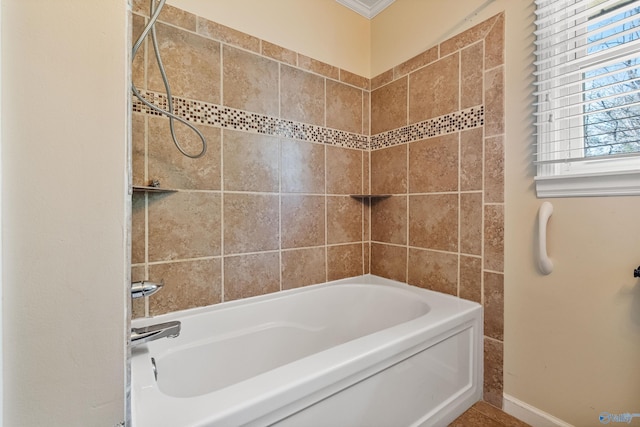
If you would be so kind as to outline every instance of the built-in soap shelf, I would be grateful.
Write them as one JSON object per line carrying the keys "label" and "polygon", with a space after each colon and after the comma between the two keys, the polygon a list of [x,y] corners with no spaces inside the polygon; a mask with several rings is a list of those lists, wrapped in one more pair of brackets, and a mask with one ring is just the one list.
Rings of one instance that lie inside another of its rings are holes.
{"label": "built-in soap shelf", "polygon": [[163,188],[148,186],[132,186],[133,192],[141,192],[162,193],[168,193],[177,192],[177,190],[171,189]]}
{"label": "built-in soap shelf", "polygon": [[160,187],[160,182],[157,180],[152,180],[148,186],[135,186],[137,185],[132,186],[133,193],[134,192],[159,193],[169,193],[178,192],[175,189],[163,188]]}
{"label": "built-in soap shelf", "polygon": [[351,194],[350,197],[357,199],[378,199],[391,197],[391,194]]}

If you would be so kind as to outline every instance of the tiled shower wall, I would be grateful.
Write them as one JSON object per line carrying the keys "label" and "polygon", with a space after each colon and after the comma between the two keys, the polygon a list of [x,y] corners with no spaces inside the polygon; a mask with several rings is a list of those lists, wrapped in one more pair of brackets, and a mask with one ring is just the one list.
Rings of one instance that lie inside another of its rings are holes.
{"label": "tiled shower wall", "polygon": [[[134,193],[132,231],[132,280],[165,281],[164,289],[153,296],[133,303],[133,317],[158,314],[364,274],[368,265],[368,212],[363,202],[348,196],[364,192],[363,183],[368,183],[369,80],[287,50],[167,5],[162,13],[157,28],[159,46],[179,114],[197,124],[209,143],[205,156],[195,160],[181,156],[171,140],[167,118],[156,115],[134,99],[133,126],[133,185],[143,186],[156,179],[163,188],[179,190],[173,193]],[[166,95],[149,41],[134,59],[133,82],[153,103],[166,104]],[[196,154],[201,150],[194,133],[177,123],[178,138],[188,152]],[[133,40],[141,33],[147,17],[146,2],[134,2]]]}
{"label": "tiled shower wall", "polygon": [[[503,152],[504,15],[498,15],[370,80],[166,5],[158,25],[159,44],[172,88],[177,113],[197,124],[208,140],[207,155],[194,161],[180,155],[169,138],[168,121],[134,101],[133,126],[133,185],[144,185],[158,179],[162,187],[176,189],[175,193],[133,193],[132,280],[164,280],[166,288],[152,297],[133,302],[133,317],[158,314],[362,274],[368,272],[477,301],[485,306],[485,400],[501,407],[502,395],[503,285]],[[134,59],[133,80],[149,100],[166,106],[165,93],[149,45]],[[146,2],[134,1],[134,40],[140,32],[148,15]],[[177,135],[190,153],[200,151],[195,135],[177,124]],[[392,196],[364,203],[348,195],[370,192]]]}
{"label": "tiled shower wall", "polygon": [[[503,306],[503,240],[504,184],[503,159],[504,127],[504,51],[503,47],[504,15],[498,15],[398,66],[372,79],[371,106],[372,145],[371,156],[371,192],[393,196],[372,201],[371,218],[371,273],[476,301],[484,305],[485,333],[485,400],[501,408],[502,402]],[[446,130],[437,135],[425,137],[419,130],[420,124],[437,117]],[[484,119],[460,121],[461,116],[477,117],[473,111],[481,111]]]}

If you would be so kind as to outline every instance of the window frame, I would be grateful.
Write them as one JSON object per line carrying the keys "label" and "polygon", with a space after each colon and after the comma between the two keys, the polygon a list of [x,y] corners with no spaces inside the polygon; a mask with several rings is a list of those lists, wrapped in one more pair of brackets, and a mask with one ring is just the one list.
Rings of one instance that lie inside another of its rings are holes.
{"label": "window frame", "polygon": [[[633,195],[640,195],[640,156],[621,157],[611,156],[603,156],[563,162],[558,158],[556,163],[538,163],[535,181],[537,198],[560,197],[624,196]],[[541,157],[548,160],[552,156],[548,153],[562,151],[570,144],[570,149],[584,149],[584,118],[580,116],[569,120],[580,122],[572,123],[574,139],[569,138],[570,131],[562,126],[541,124],[540,133],[559,132],[562,141],[558,141],[554,146],[545,145],[544,136],[538,136],[538,145]],[[576,50],[575,57],[586,57],[588,31],[584,31],[584,38],[585,51]],[[593,61],[581,62],[581,68],[598,62],[602,59],[596,57]],[[640,50],[640,40],[636,40],[632,43]],[[573,47],[578,47],[578,42],[574,42]],[[583,74],[579,81],[585,81]],[[553,94],[550,99],[558,99]],[[562,78],[556,75],[555,79]]]}

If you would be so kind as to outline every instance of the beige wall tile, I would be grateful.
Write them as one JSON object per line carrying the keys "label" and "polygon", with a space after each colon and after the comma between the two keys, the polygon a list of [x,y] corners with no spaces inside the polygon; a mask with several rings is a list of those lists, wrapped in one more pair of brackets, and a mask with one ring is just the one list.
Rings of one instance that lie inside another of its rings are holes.
{"label": "beige wall tile", "polygon": [[503,398],[503,342],[484,337],[484,388],[483,399],[498,408],[502,408]]}
{"label": "beige wall tile", "polygon": [[480,127],[473,129],[460,132],[460,141],[461,145],[460,150],[461,155],[460,164],[460,191],[482,190],[483,180],[483,129]]}
{"label": "beige wall tile", "polygon": [[371,273],[375,275],[403,282],[407,281],[407,247],[403,246],[394,246],[375,243],[371,243]]}
{"label": "beige wall tile", "polygon": [[408,273],[408,283],[423,288],[453,295],[457,295],[458,259],[457,255],[453,254],[409,248]]}
{"label": "beige wall tile", "polygon": [[406,194],[408,186],[408,177],[407,162],[408,144],[403,144],[379,150],[371,151],[371,190],[372,194]]}
{"label": "beige wall tile", "polygon": [[326,247],[317,247],[315,248],[310,248],[282,251],[282,263],[281,267],[282,273],[282,289],[288,289],[320,283],[326,282]]}
{"label": "beige wall tile", "polygon": [[485,38],[485,37],[493,26],[498,16],[495,16],[445,41],[440,44],[440,55],[444,56],[463,48]]}
{"label": "beige wall tile", "polygon": [[301,193],[325,193],[325,147],[321,144],[284,139],[281,139],[281,184],[282,192]]}
{"label": "beige wall tile", "polygon": [[363,215],[363,235],[362,240],[367,241],[371,240],[371,203],[369,199],[363,199],[359,201],[362,203]]}
{"label": "beige wall tile", "polygon": [[458,146],[459,132],[415,142],[409,144],[409,193],[456,191],[458,187],[459,150]]}
{"label": "beige wall tile", "polygon": [[150,3],[145,0],[132,0],[132,12],[141,14],[145,16],[149,16],[150,8],[149,4]]}
{"label": "beige wall tile", "polygon": [[225,45],[223,49],[223,81],[224,105],[234,108],[277,117],[279,108],[278,96],[279,82],[279,66],[277,62],[252,53],[233,48]]}
{"label": "beige wall tile", "polygon": [[131,238],[131,263],[134,264],[146,262],[146,199],[144,193],[133,193],[132,200]]}
{"label": "beige wall tile", "polygon": [[147,117],[141,114],[134,114],[132,116],[132,185],[143,186],[150,184],[146,178],[145,161],[146,150],[145,146],[146,124]]}
{"label": "beige wall tile", "polygon": [[464,193],[460,195],[460,252],[468,254],[478,255],[482,255],[482,236],[483,228],[482,224],[483,206],[483,200],[482,193]]}
{"label": "beige wall tile", "polygon": [[395,70],[391,69],[387,71],[376,76],[372,78],[371,83],[371,90],[373,90],[392,82],[394,78],[394,71]]}
{"label": "beige wall tile", "polygon": [[363,92],[363,126],[362,133],[365,135],[370,136],[371,134],[370,107],[371,105],[371,97],[370,92]]}
{"label": "beige wall tile", "polygon": [[325,244],[325,196],[295,195],[282,195],[281,200],[282,230],[282,248],[292,248],[316,246]]}
{"label": "beige wall tile", "polygon": [[326,190],[327,194],[361,194],[362,190],[362,150],[357,150],[331,146],[326,146]]}
{"label": "beige wall tile", "polygon": [[484,179],[485,202],[490,203],[500,203],[504,202],[504,136],[500,136],[485,138],[485,156]]}
{"label": "beige wall tile", "polygon": [[[159,23],[157,25],[158,42],[163,62],[173,95],[214,103],[220,103],[220,47],[219,43],[192,33]],[[148,82],[148,88],[153,91],[166,92],[158,68],[155,64],[155,56],[151,54],[147,56]]]}
{"label": "beige wall tile", "polygon": [[367,242],[363,244],[363,274],[370,274],[371,272],[370,252],[371,248],[371,243]]}
{"label": "beige wall tile", "polygon": [[458,247],[458,194],[434,194],[432,195],[421,195],[409,196],[409,245],[429,249],[448,251],[457,251]]}
{"label": "beige wall tile", "polygon": [[439,60],[413,73],[409,77],[409,123],[415,123],[450,113],[460,109],[459,104],[459,54],[455,53]]}
{"label": "beige wall tile", "polygon": [[485,137],[498,135],[504,133],[504,67],[502,66],[485,72],[484,85],[485,95]]}
{"label": "beige wall tile", "polygon": [[381,199],[376,199],[372,201],[371,210],[371,240],[375,241],[405,245],[407,244],[407,196],[392,196],[392,197]]}
{"label": "beige wall tile", "polygon": [[362,203],[360,201],[348,196],[327,196],[327,244],[336,244],[362,241],[363,217]]}
{"label": "beige wall tile", "polygon": [[310,71],[335,80],[339,80],[340,72],[339,68],[323,62],[314,59],[298,53],[298,66],[303,69]]}
{"label": "beige wall tile", "polygon": [[460,108],[463,109],[483,104],[483,68],[484,43],[481,41],[466,48],[461,51],[461,93]]}
{"label": "beige wall tile", "polygon": [[223,25],[208,20],[198,16],[197,27],[197,32],[202,35],[222,42],[258,53],[260,52],[260,39],[257,38]]}
{"label": "beige wall tile", "polygon": [[231,254],[275,250],[279,248],[279,196],[277,195],[224,193],[224,254]]}
{"label": "beige wall tile", "polygon": [[363,91],[357,88],[331,80],[327,80],[326,85],[326,126],[333,129],[337,129],[355,133],[362,133]]}
{"label": "beige wall tile", "polygon": [[340,69],[340,81],[367,91],[370,90],[370,79],[363,77],[345,70]]}
{"label": "beige wall tile", "polygon": [[308,72],[284,65],[280,67],[281,84],[280,93],[280,110],[282,118],[299,122],[313,124],[319,126],[324,126],[325,116],[325,80],[324,78]]}
{"label": "beige wall tile", "polygon": [[[172,140],[168,118],[160,117],[149,117],[148,158],[148,180],[158,180],[163,188],[198,190],[219,190],[221,183],[220,150],[220,129],[210,126],[201,125],[197,127],[205,138],[207,147],[205,155],[197,159],[188,158],[179,151]],[[194,131],[183,125],[175,122],[175,131],[177,139],[181,147],[188,153],[196,155],[202,151],[202,141]]]}
{"label": "beige wall tile", "polygon": [[[132,61],[131,74],[132,72],[132,81],[138,89],[146,89],[145,68],[145,52],[147,43],[146,39],[140,47]],[[145,21],[143,17],[136,15],[132,15],[132,45],[135,43],[143,31],[145,26]]]}
{"label": "beige wall tile", "polygon": [[[203,19],[196,26],[202,36],[166,26],[165,33],[175,32],[175,40],[168,44],[170,66],[182,73],[193,52],[209,51],[206,66],[213,76],[204,75],[205,85],[212,81],[212,89],[197,87],[193,94],[174,94],[220,104],[220,46],[213,38],[243,49],[224,46],[224,104],[236,108],[282,118],[324,126],[324,76],[333,79],[327,86],[326,126],[356,133],[375,134],[480,103],[486,97],[486,129],[490,138],[483,142],[483,128],[460,132],[460,158],[458,162],[457,134],[422,141],[369,152],[224,130],[224,147],[219,128],[206,128],[216,133],[207,155],[217,153],[199,164],[180,165],[162,119],[133,114],[134,183],[145,184],[145,119],[152,122],[149,141],[163,140],[149,152],[149,176],[161,180],[162,185],[188,189],[221,189],[220,164],[225,163],[225,190],[303,194],[224,194],[224,208],[219,193],[178,193],[171,195],[150,195],[150,253],[176,260],[209,251],[219,256],[221,236],[220,211],[224,209],[225,254],[267,251],[273,252],[224,257],[226,300],[278,291],[281,277],[283,289],[370,272],[480,302],[483,270],[503,271],[503,205],[486,204],[483,223],[482,189],[487,203],[503,202],[503,107],[504,17],[500,15],[440,45],[445,58],[439,61],[437,46],[370,80]],[[498,319],[502,304],[495,273],[487,272],[485,292],[487,334],[501,338]],[[144,258],[144,195],[134,195],[134,213],[132,257],[141,264]],[[157,312],[195,304],[202,295],[190,295],[183,301],[171,301],[179,291],[171,290],[165,302],[155,302]],[[400,195],[370,203],[336,195],[368,193],[370,181],[372,192]],[[191,25],[189,16],[167,9],[167,19],[178,25]],[[460,190],[474,193],[405,196],[407,192],[457,192],[459,178]],[[497,397],[503,383],[491,376],[489,398]],[[144,86],[144,70],[139,56],[133,77]],[[193,78],[194,71],[187,70],[176,87]],[[142,30],[142,18],[134,16],[134,32]],[[483,244],[486,258],[460,255],[455,251],[480,255]],[[410,245],[437,250],[406,248],[408,227]],[[222,260],[215,258],[218,284]],[[144,316],[144,302],[133,309]],[[176,246],[171,238],[172,228],[178,233]],[[206,240],[214,240],[211,251],[204,245]],[[369,243],[369,238],[394,244]],[[325,213],[325,185],[329,195]],[[163,265],[188,265],[191,261]],[[338,242],[354,243],[323,247]],[[144,274],[144,264],[136,267]],[[433,101],[425,98],[434,92]],[[484,231],[486,241],[479,240]]]}
{"label": "beige wall tile", "polygon": [[363,274],[363,263],[362,244],[352,244],[333,246],[327,246],[327,279],[330,281],[350,277],[358,276]]}
{"label": "beige wall tile", "polygon": [[485,205],[484,212],[484,268],[493,271],[502,272],[504,268],[504,209],[503,205]]}
{"label": "beige wall tile", "polygon": [[362,190],[363,194],[371,194],[370,179],[370,163],[371,151],[364,151],[362,156],[363,164],[363,171]]}
{"label": "beige wall tile", "polygon": [[149,297],[149,314],[153,316],[170,312],[219,303],[221,299],[221,261],[219,257],[214,259],[169,263],[149,266],[149,280],[153,282],[164,281],[164,286],[160,291]]}
{"label": "beige wall tile", "polygon": [[402,127],[407,125],[407,98],[408,78],[404,77],[372,91],[371,96],[371,135]]}
{"label": "beige wall tile", "polygon": [[224,257],[224,300],[228,301],[276,292],[280,290],[280,270],[279,253],[274,252]]}
{"label": "beige wall tile", "polygon": [[149,261],[163,261],[220,255],[220,194],[197,192],[179,192],[167,194],[158,194],[148,193],[148,210],[149,246],[148,251]]}
{"label": "beige wall tile", "polygon": [[490,69],[500,65],[504,64],[504,38],[505,30],[504,32],[505,18],[503,13],[495,17],[495,22],[493,26],[486,36],[485,39],[485,69]]}
{"label": "beige wall tile", "polygon": [[408,60],[393,68],[394,74],[394,78],[398,78],[405,75],[410,73],[428,64],[437,60],[439,55],[438,52],[438,46],[435,46]]}
{"label": "beige wall tile", "polygon": [[262,55],[263,55],[284,63],[295,66],[297,65],[297,53],[293,51],[277,45],[268,42],[263,40],[262,43]]}
{"label": "beige wall tile", "polygon": [[[141,318],[146,316],[145,302],[145,298],[137,298],[131,300],[131,316],[133,319],[137,318]],[[142,281],[146,279],[145,274],[145,270],[144,266],[132,266],[131,271],[131,282]]]}
{"label": "beige wall tile", "polygon": [[196,31],[196,23],[197,17],[193,14],[172,6],[168,4],[165,4],[159,16],[158,20],[162,22],[168,23],[181,28],[194,32]]}
{"label": "beige wall tile", "polygon": [[279,178],[280,142],[278,138],[265,135],[234,131],[224,130],[223,135],[224,183],[224,190],[232,191],[279,192]]}
{"label": "beige wall tile", "polygon": [[479,303],[483,302],[482,301],[482,258],[466,256],[460,255],[460,272],[459,297]]}
{"label": "beige wall tile", "polygon": [[503,274],[484,272],[484,334],[489,337],[502,341],[504,336],[504,278]]}

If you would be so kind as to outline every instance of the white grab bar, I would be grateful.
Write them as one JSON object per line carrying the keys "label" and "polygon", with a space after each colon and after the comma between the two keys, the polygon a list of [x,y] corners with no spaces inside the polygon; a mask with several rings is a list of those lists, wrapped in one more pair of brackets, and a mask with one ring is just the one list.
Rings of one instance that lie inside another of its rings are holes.
{"label": "white grab bar", "polygon": [[543,202],[539,209],[538,218],[538,237],[539,251],[538,255],[540,271],[546,275],[550,274],[553,270],[553,262],[549,257],[547,251],[547,227],[548,221],[553,212],[553,205],[549,202]]}

